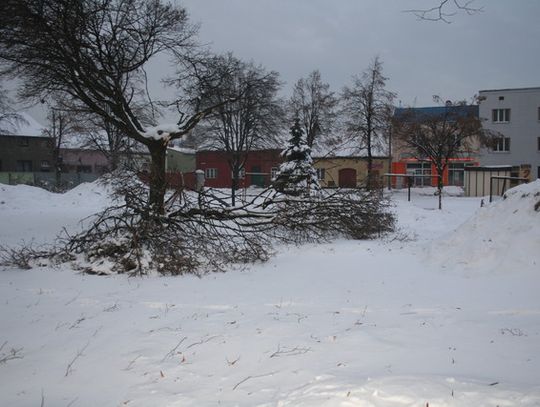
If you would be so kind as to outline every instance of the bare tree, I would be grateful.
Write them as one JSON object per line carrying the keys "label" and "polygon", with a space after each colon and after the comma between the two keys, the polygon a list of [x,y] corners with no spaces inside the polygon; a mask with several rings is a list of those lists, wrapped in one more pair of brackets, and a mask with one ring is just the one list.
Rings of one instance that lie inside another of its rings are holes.
{"label": "bare tree", "polygon": [[83,232],[62,237],[59,245],[52,250],[44,251],[27,247],[18,250],[0,246],[0,264],[27,268],[31,268],[47,259],[56,262],[71,262],[71,267],[90,274],[128,273],[134,275],[146,274],[151,271],[173,275],[189,273],[202,274],[211,271],[225,271],[231,263],[245,263],[268,260],[274,243],[286,243],[323,242],[338,237],[365,239],[379,236],[393,229],[394,217],[388,210],[389,202],[376,191],[336,190],[320,195],[289,196],[268,189],[247,197],[247,201],[235,207],[224,207],[222,203],[224,195],[213,189],[205,189],[197,195],[177,190],[168,200],[168,216],[161,216],[157,222],[152,220],[153,214],[141,215],[144,189],[138,181],[130,176],[114,179],[124,191],[118,190],[126,199],[96,215]]}
{"label": "bare tree", "polygon": [[214,111],[206,116],[202,127],[204,138],[203,145],[226,152],[228,164],[232,175],[232,206],[236,204],[235,200],[236,192],[239,186],[239,180],[250,152],[254,149],[275,146],[277,137],[282,121],[282,112],[281,103],[277,97],[277,93],[280,88],[279,76],[277,72],[267,72],[263,67],[241,61],[229,54],[223,57],[216,57],[220,61],[214,65],[223,71],[216,76],[219,81],[219,87],[214,83],[208,83],[204,86],[196,88],[194,96],[206,95],[207,101],[210,105],[220,105]]}
{"label": "bare tree", "polygon": [[150,60],[163,53],[174,59],[175,66],[183,68],[182,82],[201,80],[195,68],[197,64],[195,36],[198,29],[189,23],[186,10],[178,6],[163,3],[159,0],[51,0],[45,1],[23,0],[3,0],[0,16],[0,49],[1,75],[10,78],[17,78],[24,83],[18,94],[28,100],[38,100],[57,93],[77,106],[101,117],[128,137],[146,146],[151,156],[149,204],[155,212],[163,213],[166,187],[165,170],[166,147],[170,140],[180,138],[191,131],[204,116],[211,112],[214,106],[201,107],[199,103],[189,104],[190,109],[181,111],[175,124],[159,124],[159,106],[153,103],[147,91],[145,68]]}
{"label": "bare tree", "polygon": [[133,139],[128,137],[118,128],[108,121],[103,119],[101,116],[87,115],[83,120],[82,138],[83,146],[100,152],[107,159],[108,165],[108,170],[113,171],[119,169],[121,165],[130,167],[132,154],[135,150],[139,150],[138,146],[143,147],[138,142]]}
{"label": "bare tree", "polygon": [[[224,206],[222,192],[209,189],[196,194],[181,190],[171,191],[166,200],[165,157],[168,143],[189,133],[205,118],[217,125],[223,116],[228,127],[237,121],[242,133],[254,138],[265,134],[279,115],[258,116],[277,107],[274,97],[278,88],[277,75],[250,64],[228,65],[229,59],[210,58],[194,44],[196,29],[189,24],[185,9],[155,0],[3,0],[0,16],[0,74],[24,81],[19,95],[28,100],[37,100],[58,94],[76,110],[95,114],[130,138],[146,146],[152,158],[149,194],[144,184],[130,174],[110,176],[119,200],[87,222],[82,233],[64,236],[54,248],[44,253],[23,248],[21,256],[0,248],[0,261],[20,261],[31,266],[32,259],[47,258],[60,262],[73,262],[75,268],[96,273],[115,271],[140,274],[153,270],[168,274],[193,273],[222,269],[231,262],[248,262],[267,259],[274,241],[296,242],[326,240],[336,236],[366,238],[391,230],[393,223],[393,215],[386,211],[387,203],[379,194],[356,191],[349,193],[338,191],[323,196],[294,199],[265,190],[238,206]],[[179,70],[170,82],[180,89],[180,98],[169,103],[156,103],[149,97],[145,68],[149,61],[161,53],[171,56]],[[176,107],[179,119],[173,124],[159,123],[164,107]],[[235,126],[228,129],[235,135]]]}
{"label": "bare tree", "polygon": [[384,145],[384,140],[388,133],[393,108],[392,103],[396,94],[385,89],[387,79],[383,74],[382,62],[379,57],[375,57],[366,71],[360,76],[353,77],[353,85],[349,87],[344,87],[342,97],[345,130],[348,135],[357,139],[361,148],[367,152],[367,175],[366,186],[370,188],[374,187],[373,166],[373,153],[375,149],[381,150]]}
{"label": "bare tree", "polygon": [[[482,128],[482,124],[478,114],[478,105],[469,105],[464,101],[453,102],[448,101],[439,108],[426,110],[421,108],[398,109],[395,114],[393,124],[393,134],[396,140],[401,146],[406,148],[419,159],[428,160],[435,168],[437,172],[437,185],[439,200],[439,209],[442,209],[442,198],[443,180],[442,176],[451,158],[456,158],[470,154],[481,146],[491,144],[494,134]],[[440,97],[435,97],[435,101],[441,103]]]}
{"label": "bare tree", "polygon": [[306,77],[299,79],[294,86],[292,96],[289,103],[291,108],[292,119],[299,119],[307,138],[307,144],[311,149],[320,137],[329,136],[332,130],[337,115],[336,110],[338,100],[330,88],[329,84],[322,81],[320,72],[315,70]]}
{"label": "bare tree", "polygon": [[22,117],[12,108],[13,102],[10,98],[7,91],[0,86],[0,134],[5,131],[9,131],[9,129],[23,121]]}
{"label": "bare tree", "polygon": [[52,151],[54,171],[55,173],[55,187],[59,190],[62,185],[61,175],[62,171],[62,161],[61,148],[63,148],[66,142],[66,139],[75,134],[79,128],[76,121],[73,118],[69,111],[64,110],[60,107],[55,105],[48,106],[48,113],[47,117],[49,124],[49,126],[43,130],[43,135],[49,138]]}
{"label": "bare tree", "polygon": [[469,15],[472,15],[483,11],[483,7],[474,7],[473,4],[475,0],[440,0],[435,6],[423,9],[413,9],[405,10],[405,12],[412,13],[420,20],[435,21],[442,21],[446,23],[451,23],[451,17],[455,16],[459,12],[463,12]]}

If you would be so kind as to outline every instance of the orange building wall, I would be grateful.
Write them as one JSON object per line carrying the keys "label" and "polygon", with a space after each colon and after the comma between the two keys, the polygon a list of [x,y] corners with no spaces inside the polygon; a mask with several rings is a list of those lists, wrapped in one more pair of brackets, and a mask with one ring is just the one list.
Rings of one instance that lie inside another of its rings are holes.
{"label": "orange building wall", "polygon": [[[392,162],[392,173],[397,174],[407,174],[407,163],[415,163],[419,161],[415,159],[408,159],[396,162]],[[464,162],[469,163],[477,167],[480,164],[472,158],[461,158],[459,159],[450,159],[450,162],[457,162],[461,163]],[[432,163],[431,168],[431,185],[436,187],[437,183],[437,171],[434,165]],[[443,185],[446,186],[448,185],[449,175],[449,166],[447,166],[443,173]],[[397,177],[392,177],[392,185],[394,188],[398,184]],[[402,185],[406,185],[406,181],[402,180]]]}

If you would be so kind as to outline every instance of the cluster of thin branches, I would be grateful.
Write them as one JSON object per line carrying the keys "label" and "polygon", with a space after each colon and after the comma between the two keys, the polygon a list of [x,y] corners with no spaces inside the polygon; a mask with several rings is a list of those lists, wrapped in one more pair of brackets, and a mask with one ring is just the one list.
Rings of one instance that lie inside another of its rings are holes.
{"label": "cluster of thin branches", "polygon": [[483,7],[475,7],[473,4],[475,0],[440,0],[435,6],[423,9],[413,9],[405,10],[405,12],[412,13],[420,20],[435,21],[441,21],[448,24],[451,23],[451,18],[461,11],[469,15],[472,15],[483,11]]}
{"label": "cluster of thin branches", "polygon": [[152,211],[147,198],[147,186],[129,174],[111,176],[117,198],[115,204],[84,222],[87,226],[82,232],[75,234],[64,233],[53,250],[44,252],[25,248],[4,251],[3,263],[31,268],[36,259],[47,258],[59,263],[72,262],[77,269],[94,274],[125,273],[139,275],[154,272],[170,275],[193,273],[198,275],[212,271],[224,271],[233,264],[244,264],[267,260],[272,253],[272,246],[277,243],[298,244],[306,242],[326,241],[339,236],[356,239],[371,238],[392,230],[394,218],[386,210],[388,203],[379,192],[354,190],[321,191],[301,196],[287,196],[268,189],[249,197],[236,206],[227,205],[228,196],[220,190],[208,189],[199,192],[182,190],[171,191],[168,195],[164,215]]}
{"label": "cluster of thin branches", "polygon": [[48,249],[37,248],[31,243],[26,243],[16,247],[12,247],[4,245],[0,245],[0,265],[15,267],[22,269],[31,269],[35,263],[36,259],[48,257],[51,255],[52,251]]}
{"label": "cluster of thin branches", "polygon": [[339,237],[355,239],[367,239],[380,236],[392,230],[394,226],[394,218],[387,210],[389,203],[382,195],[380,191],[369,191],[353,189],[345,190],[323,191],[315,195],[308,195],[297,198],[284,195],[275,199],[276,211],[273,224],[279,227],[281,239],[290,239],[295,243],[325,241]]}

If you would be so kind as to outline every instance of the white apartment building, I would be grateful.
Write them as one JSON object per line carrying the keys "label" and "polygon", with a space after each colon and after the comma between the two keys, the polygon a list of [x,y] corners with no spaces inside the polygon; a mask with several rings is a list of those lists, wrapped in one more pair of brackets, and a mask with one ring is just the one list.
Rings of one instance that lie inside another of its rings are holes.
{"label": "white apartment building", "polygon": [[484,166],[508,165],[517,166],[526,164],[531,166],[530,179],[534,180],[540,177],[540,87],[533,88],[505,89],[483,90],[479,92],[479,114],[485,128],[498,132],[501,136],[495,148],[481,149],[480,164]]}

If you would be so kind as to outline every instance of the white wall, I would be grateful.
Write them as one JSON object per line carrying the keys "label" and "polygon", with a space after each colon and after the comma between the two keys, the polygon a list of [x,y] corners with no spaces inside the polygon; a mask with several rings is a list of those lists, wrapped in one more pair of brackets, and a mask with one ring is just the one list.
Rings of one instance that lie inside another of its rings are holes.
{"label": "white wall", "polygon": [[[481,151],[480,161],[481,165],[512,165],[531,164],[531,180],[537,179],[540,171],[540,155],[537,138],[540,137],[540,123],[538,115],[538,110],[540,106],[540,87],[533,88],[493,90],[479,91],[481,99],[479,113],[485,128],[502,133],[506,137],[511,137],[510,152],[495,152],[485,149]],[[506,123],[492,123],[492,109],[506,109],[511,109],[510,121]],[[498,100],[501,96],[505,100]]]}

